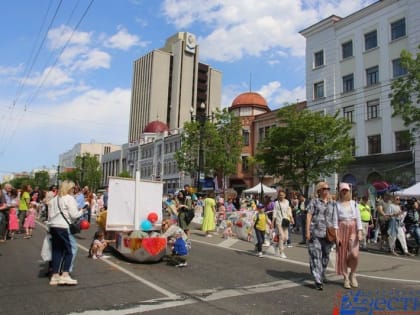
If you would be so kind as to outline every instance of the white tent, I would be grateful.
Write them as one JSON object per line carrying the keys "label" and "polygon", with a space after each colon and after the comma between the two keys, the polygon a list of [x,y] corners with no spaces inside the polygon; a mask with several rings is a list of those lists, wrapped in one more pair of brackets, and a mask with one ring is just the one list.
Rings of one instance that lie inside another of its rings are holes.
{"label": "white tent", "polygon": [[273,188],[267,186],[263,184],[260,183],[255,186],[251,188],[244,190],[243,193],[248,194],[260,194],[261,192],[261,184],[262,186],[263,194],[266,195],[268,195],[274,197],[277,195],[277,190]]}
{"label": "white tent", "polygon": [[404,197],[420,197],[420,182],[414,185],[402,190],[394,192],[395,195],[398,195]]}

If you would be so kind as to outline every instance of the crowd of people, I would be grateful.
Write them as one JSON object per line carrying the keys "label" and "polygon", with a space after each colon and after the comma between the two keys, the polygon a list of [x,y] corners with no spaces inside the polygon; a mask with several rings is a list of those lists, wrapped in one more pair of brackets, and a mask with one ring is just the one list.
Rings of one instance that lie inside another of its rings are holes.
{"label": "crowd of people", "polygon": [[77,250],[77,243],[74,237],[70,232],[70,224],[80,217],[90,222],[92,214],[96,214],[107,206],[107,193],[96,195],[86,186],[82,188],[71,181],[66,180],[61,183],[59,188],[53,184],[46,192],[37,187],[33,188],[28,184],[24,184],[18,189],[7,183],[0,190],[0,242],[13,241],[20,233],[25,240],[31,238],[33,231],[36,227],[35,223],[37,219],[47,223],[49,236],[51,241],[51,253],[50,270],[52,274],[49,285],[77,285],[77,280],[70,277],[73,268]]}
{"label": "crowd of people", "polygon": [[[216,231],[223,225],[221,237],[233,237],[231,214],[237,212],[252,212],[252,222],[248,240],[254,240],[257,257],[264,257],[264,246],[273,245],[276,256],[286,259],[286,247],[292,247],[290,233],[296,233],[302,237],[300,244],[308,247],[310,271],[314,279],[316,289],[322,290],[325,282],[325,272],[329,262],[331,249],[336,251],[336,274],[343,276],[343,285],[346,289],[359,287],[356,275],[359,259],[359,250],[368,250],[368,243],[372,249],[377,244],[379,249],[394,255],[414,256],[420,246],[419,203],[416,199],[411,198],[402,202],[399,196],[388,193],[376,198],[373,205],[367,195],[356,199],[352,193],[351,184],[341,183],[337,190],[337,195],[330,194],[330,188],[327,182],[319,182],[316,187],[315,195],[308,199],[301,194],[292,194],[280,189],[276,197],[264,196],[262,203],[253,196],[241,198],[234,196],[227,196],[226,202],[222,196],[215,196],[213,191],[202,198],[191,195],[191,202],[187,207],[200,207],[202,212],[201,229],[208,238],[216,235]],[[188,234],[190,228],[176,215],[184,210],[185,194],[189,194],[190,186],[174,197],[168,196],[167,213],[172,222],[178,225]],[[331,232],[333,240],[326,236]]]}

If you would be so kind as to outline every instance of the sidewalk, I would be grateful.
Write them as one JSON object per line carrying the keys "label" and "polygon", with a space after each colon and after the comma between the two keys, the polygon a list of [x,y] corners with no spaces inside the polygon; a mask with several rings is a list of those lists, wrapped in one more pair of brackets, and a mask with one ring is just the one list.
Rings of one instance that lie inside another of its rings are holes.
{"label": "sidewalk", "polygon": [[[420,265],[420,256],[412,257],[395,257],[376,248],[376,244],[370,244],[370,251],[360,251],[359,267],[357,274],[361,277],[411,283],[420,283],[419,269]],[[212,238],[204,237],[204,233],[196,229],[191,231],[191,236],[192,240],[198,243],[204,243],[233,250],[248,252],[254,254],[254,244],[246,241],[235,238],[225,239],[219,234],[214,233]],[[309,260],[308,250],[306,245],[297,245],[301,240],[300,234],[292,233],[291,238],[293,247],[284,249],[288,259],[282,259],[274,255],[274,251],[272,247],[264,247],[265,251],[265,258],[274,259],[290,263],[308,266]],[[332,250],[329,270],[332,274],[334,272],[335,256],[335,252]]]}

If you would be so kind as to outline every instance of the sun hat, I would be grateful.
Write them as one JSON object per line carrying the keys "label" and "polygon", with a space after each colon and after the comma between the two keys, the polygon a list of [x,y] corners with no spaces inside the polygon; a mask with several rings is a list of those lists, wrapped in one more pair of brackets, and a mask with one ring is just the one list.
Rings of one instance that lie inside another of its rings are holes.
{"label": "sun hat", "polygon": [[341,191],[342,190],[350,190],[350,187],[348,183],[347,183],[342,182],[341,184],[340,182],[339,188],[340,193]]}

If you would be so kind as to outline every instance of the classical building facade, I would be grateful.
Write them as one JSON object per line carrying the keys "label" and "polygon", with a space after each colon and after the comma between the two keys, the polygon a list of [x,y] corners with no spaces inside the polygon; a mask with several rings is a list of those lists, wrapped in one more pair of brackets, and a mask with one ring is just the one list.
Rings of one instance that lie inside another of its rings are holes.
{"label": "classical building facade", "polygon": [[199,47],[193,34],[186,32],[180,32],[167,39],[164,47],[150,52],[134,62],[128,143],[133,143],[139,140],[144,129],[151,121],[157,120],[166,123],[170,130],[182,128],[184,123],[191,120],[191,109],[195,114],[200,103],[205,103],[208,113],[221,106],[221,84],[222,74],[208,65],[199,62]]}
{"label": "classical building facade", "polygon": [[420,174],[419,154],[413,154],[418,151],[418,145],[412,149],[408,140],[409,128],[405,127],[400,117],[394,117],[389,98],[392,81],[406,73],[400,63],[400,53],[404,49],[416,54],[420,39],[420,1],[402,0],[382,0],[344,18],[333,15],[299,32],[306,38],[306,89],[307,105],[310,110],[333,114],[338,111],[353,124],[351,135],[354,140],[354,149],[355,161],[343,172],[338,175],[338,180],[349,182],[356,186],[359,193],[364,193],[368,184],[378,180],[385,180],[404,186],[411,184]]}

